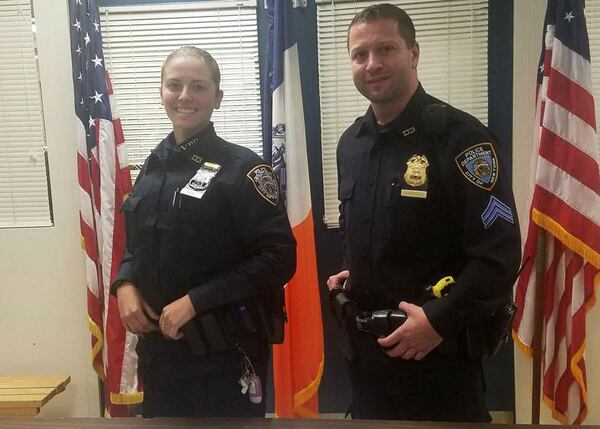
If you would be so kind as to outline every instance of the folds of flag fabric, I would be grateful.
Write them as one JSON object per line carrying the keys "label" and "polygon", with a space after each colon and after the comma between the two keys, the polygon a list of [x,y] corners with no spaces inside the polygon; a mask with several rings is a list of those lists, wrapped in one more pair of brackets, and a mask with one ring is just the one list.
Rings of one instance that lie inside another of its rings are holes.
{"label": "folds of flag fabric", "polygon": [[531,355],[534,326],[536,291],[536,250],[539,230],[547,233],[543,279],[543,317],[544,333],[542,339],[543,354],[542,381],[543,400],[550,407],[553,417],[564,424],[579,424],[585,419],[587,411],[587,385],[585,355],[586,313],[595,301],[595,286],[599,283],[600,253],[600,180],[596,139],[596,123],[591,83],[590,52],[582,0],[549,0],[544,26],[544,40],[538,77],[535,136],[532,169],[532,192],[529,222],[523,257],[527,263],[515,287],[515,298],[519,308],[513,326],[513,336],[522,350]]}
{"label": "folds of flag fabric", "polygon": [[123,405],[141,402],[142,397],[137,378],[137,357],[134,350],[138,338],[124,331],[120,318],[116,300],[109,292],[109,287],[116,275],[125,246],[124,217],[119,211],[120,205],[131,189],[131,182],[122,129],[114,101],[110,80],[104,64],[98,9],[94,0],[69,0],[72,65],[77,133],[77,167],[80,192],[80,223],[82,243],[86,256],[87,294],[89,328],[92,334],[92,361],[97,374],[104,382],[106,414],[113,416],[127,416],[127,408]]}
{"label": "folds of flag fabric", "polygon": [[271,111],[266,114],[272,118],[272,135],[270,152],[274,169],[280,180],[289,218],[297,244],[297,271],[286,287],[286,306],[288,321],[285,327],[285,342],[273,347],[275,396],[275,412],[278,417],[287,418],[291,417],[308,418],[318,417],[318,390],[323,370],[324,360],[322,322],[317,273],[314,234],[307,156],[307,152],[298,50],[298,46],[289,27],[291,14],[303,12],[292,8],[290,1],[269,0],[269,58],[272,62],[270,72],[270,89]]}

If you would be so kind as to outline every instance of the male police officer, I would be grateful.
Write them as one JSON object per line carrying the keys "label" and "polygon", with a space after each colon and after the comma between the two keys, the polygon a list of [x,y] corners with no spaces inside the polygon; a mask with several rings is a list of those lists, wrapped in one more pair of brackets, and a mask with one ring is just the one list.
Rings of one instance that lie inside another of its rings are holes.
{"label": "male police officer", "polygon": [[[490,421],[484,402],[484,385],[479,354],[474,340],[482,325],[502,304],[510,294],[520,258],[520,240],[508,165],[504,164],[496,137],[475,118],[427,94],[419,83],[417,69],[420,52],[411,18],[401,9],[388,4],[379,4],[365,9],[354,18],[348,29],[348,47],[355,86],[371,103],[369,110],[343,133],[340,139],[337,153],[340,208],[340,227],[344,235],[344,263],[348,269],[328,278],[329,289],[345,287],[361,311],[401,308],[408,316],[405,323],[386,337],[381,339],[357,330],[356,324],[347,325],[345,331],[351,347],[345,347],[353,388],[352,418],[460,421]],[[448,275],[456,281],[449,294],[439,299],[429,299],[424,289]]]}

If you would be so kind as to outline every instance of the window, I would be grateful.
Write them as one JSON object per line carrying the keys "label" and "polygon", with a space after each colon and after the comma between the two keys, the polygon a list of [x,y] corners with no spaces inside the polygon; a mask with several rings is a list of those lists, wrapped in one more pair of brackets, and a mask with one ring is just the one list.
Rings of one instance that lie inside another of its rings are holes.
{"label": "window", "polygon": [[0,228],[13,227],[51,226],[53,223],[50,202],[44,125],[40,87],[36,57],[34,30],[30,0],[3,0],[0,5],[0,71],[2,78],[0,82]]}
{"label": "window", "polygon": [[[488,100],[487,70],[488,0],[403,0],[390,2],[402,7],[412,17],[421,51],[419,66],[419,78],[428,93],[472,114],[487,124]],[[343,131],[359,116],[364,114],[370,104],[356,90],[352,81],[350,65],[346,48],[347,28],[354,16],[365,7],[381,1],[369,1],[317,0],[317,6],[322,146],[325,207],[324,222],[330,227],[338,227],[337,171],[335,154],[338,140]]]}
{"label": "window", "polygon": [[165,58],[173,50],[183,45],[195,45],[210,52],[219,64],[222,76],[221,88],[224,92],[224,98],[220,110],[215,110],[212,118],[218,134],[228,141],[245,146],[262,155],[261,115],[256,8],[255,2],[222,1],[218,2],[207,2],[133,6],[109,6],[100,8],[104,53],[108,70],[111,74],[114,92],[123,128],[129,160],[133,168],[139,168],[152,149],[171,131],[172,127],[160,102],[160,69]]}

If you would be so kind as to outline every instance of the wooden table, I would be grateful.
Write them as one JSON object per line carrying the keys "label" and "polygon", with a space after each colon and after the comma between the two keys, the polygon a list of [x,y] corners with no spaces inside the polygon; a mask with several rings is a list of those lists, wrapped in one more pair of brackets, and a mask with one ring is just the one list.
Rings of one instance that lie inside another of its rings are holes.
{"label": "wooden table", "polygon": [[39,413],[42,406],[44,405],[53,397],[64,390],[71,380],[69,376],[0,376],[0,416],[18,416],[29,417],[34,416]]}
{"label": "wooden table", "polygon": [[59,419],[0,417],[0,429],[498,429],[556,429],[573,428],[577,426],[542,425],[538,426],[522,425],[501,425],[468,423],[443,423],[361,420],[281,420],[277,419],[191,418],[157,418],[153,419],[133,418],[112,418],[108,419],[96,418],[73,418]]}

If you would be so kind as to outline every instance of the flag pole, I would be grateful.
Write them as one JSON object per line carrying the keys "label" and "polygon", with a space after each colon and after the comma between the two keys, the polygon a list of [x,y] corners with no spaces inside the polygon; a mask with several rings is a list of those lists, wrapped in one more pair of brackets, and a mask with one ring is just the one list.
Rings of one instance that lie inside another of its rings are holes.
{"label": "flag pole", "polygon": [[542,361],[542,340],[544,324],[543,304],[544,302],[544,286],[546,266],[546,233],[544,229],[538,228],[537,237],[536,260],[535,296],[534,317],[534,331],[532,341],[533,356],[532,383],[532,413],[531,424],[540,424],[541,383]]}

